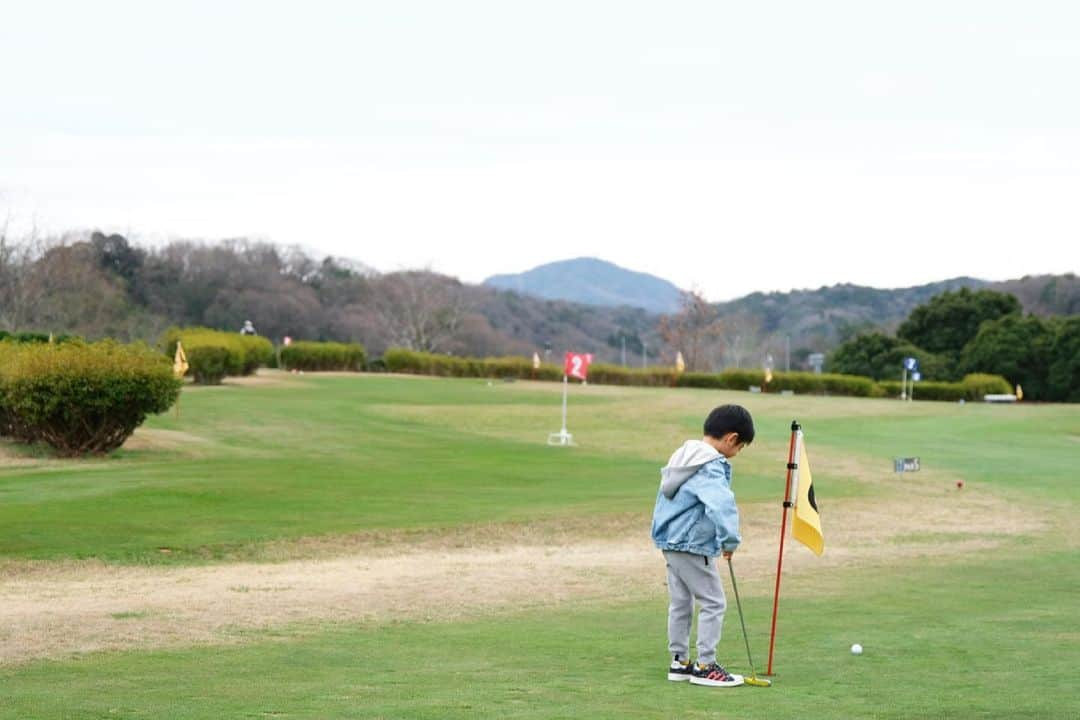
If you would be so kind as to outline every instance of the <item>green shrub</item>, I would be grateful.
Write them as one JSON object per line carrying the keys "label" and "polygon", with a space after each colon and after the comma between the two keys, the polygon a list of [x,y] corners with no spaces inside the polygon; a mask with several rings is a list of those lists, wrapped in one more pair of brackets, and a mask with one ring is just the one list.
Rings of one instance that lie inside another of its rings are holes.
{"label": "green shrub", "polygon": [[[0,330],[0,342],[6,341],[10,343],[22,344],[47,343],[51,340],[49,333],[28,332],[23,332],[11,333],[6,331]],[[66,334],[58,334],[52,336],[52,342],[58,344],[76,341],[82,341],[82,337]]]}
{"label": "green shrub", "polygon": [[531,359],[515,356],[480,359],[418,352],[400,348],[390,348],[381,357],[381,366],[387,372],[445,377],[479,377],[533,379],[550,381],[562,379],[562,367],[550,364],[542,364],[540,368],[533,370]]}
{"label": "green shrub", "polygon": [[[384,353],[381,363],[391,372],[452,377],[512,377],[554,381],[562,379],[563,371],[561,366],[545,364],[534,372],[530,359],[520,357],[475,359],[416,352],[393,347]],[[632,368],[598,363],[589,367],[588,382],[598,384],[655,387],[672,386],[721,389],[746,390],[751,386],[765,387],[764,370],[734,369],[717,374],[697,372],[678,374],[670,367]],[[845,375],[791,372],[775,374],[765,390],[772,392],[791,390],[798,393],[827,394],[872,397],[882,396],[882,390],[869,378]]]}
{"label": "green shrub", "polygon": [[298,341],[280,349],[280,361],[283,369],[311,371],[363,371],[366,355],[363,345],[352,343]]}
{"label": "green shrub", "polygon": [[255,335],[232,335],[231,337],[238,341],[243,353],[243,359],[241,365],[241,374],[246,376],[254,374],[259,367],[269,366],[275,356],[274,348],[269,339]]}
{"label": "green shrub", "polygon": [[147,414],[164,412],[177,400],[181,383],[173,375],[170,363],[158,353],[143,345],[122,345],[109,340],[97,343],[36,344],[0,351],[0,401],[8,433],[24,441],[44,441],[66,456],[106,453],[119,447],[144,420]]}
{"label": "green shrub", "polygon": [[727,389],[746,391],[750,386],[764,387],[765,383],[765,374],[763,370],[738,369],[730,369],[719,372],[721,387]]}
{"label": "green shrub", "polygon": [[[981,401],[988,394],[1010,394],[1012,389],[1006,380],[1000,376],[983,374],[969,374],[960,382],[947,382],[921,381],[915,383],[913,394],[915,400],[958,401],[963,400]],[[887,397],[900,397],[902,384],[898,381],[880,381],[879,385]]]}
{"label": "green shrub", "polygon": [[598,363],[590,366],[588,373],[588,381],[596,384],[655,387],[672,386],[676,384],[676,373],[674,369],[665,367],[637,368],[628,368],[617,365]]}
{"label": "green shrub", "polygon": [[[913,394],[914,400],[957,401],[961,399],[967,399],[966,391],[960,383],[935,381],[921,381],[915,383]],[[885,397],[899,398],[902,390],[900,381],[879,381],[879,385],[885,393]]]}
{"label": "green shrub", "polygon": [[770,382],[766,384],[764,371],[753,369],[729,369],[718,374],[700,373],[686,373],[680,376],[677,382],[678,386],[736,390],[746,390],[752,386],[760,387],[766,392],[792,391],[798,394],[819,394],[870,397],[880,396],[881,392],[872,379],[858,376],[834,374],[821,374],[805,372],[774,372]]}
{"label": "green shrub", "polygon": [[[165,353],[170,359],[174,357],[178,340],[182,343],[190,365],[192,351],[202,347],[214,347],[224,350],[226,354],[225,376],[244,376],[253,374],[260,367],[270,363],[274,355],[274,348],[268,339],[258,336],[248,336],[199,327],[185,328],[172,327],[165,331],[160,341]],[[201,382],[197,377],[195,382]]]}
{"label": "green shrub", "polygon": [[219,385],[227,374],[229,365],[229,351],[224,347],[213,345],[196,345],[185,352],[189,365],[189,372],[197,384],[208,385]]}
{"label": "green shrub", "polygon": [[967,399],[980,400],[987,394],[1011,394],[1015,390],[1004,377],[998,375],[974,373],[965,376],[960,384],[964,388]]}

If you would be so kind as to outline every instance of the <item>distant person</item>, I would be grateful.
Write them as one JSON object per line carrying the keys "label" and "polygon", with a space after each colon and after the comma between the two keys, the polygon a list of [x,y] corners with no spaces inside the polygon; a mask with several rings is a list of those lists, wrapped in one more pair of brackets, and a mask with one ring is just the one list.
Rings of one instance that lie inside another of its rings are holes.
{"label": "distant person", "polygon": [[[731,485],[731,459],[753,441],[755,432],[752,417],[746,409],[737,405],[724,405],[714,409],[705,420],[703,440],[688,440],[674,452],[663,470],[652,522],[652,539],[662,551],[667,565],[667,580],[670,598],[668,621],[669,650],[672,656],[667,678],[673,681],[689,680],[693,684],[717,687],[732,687],[744,684],[743,676],[730,673],[716,662],[716,651],[721,635],[726,600],[716,562],[717,556],[730,558],[740,543],[739,515]],[[699,607],[696,663],[689,663],[689,643],[695,600]]]}
{"label": "distant person", "polygon": [[245,320],[243,326],[240,331],[240,334],[245,335],[257,335],[256,330],[250,320]]}

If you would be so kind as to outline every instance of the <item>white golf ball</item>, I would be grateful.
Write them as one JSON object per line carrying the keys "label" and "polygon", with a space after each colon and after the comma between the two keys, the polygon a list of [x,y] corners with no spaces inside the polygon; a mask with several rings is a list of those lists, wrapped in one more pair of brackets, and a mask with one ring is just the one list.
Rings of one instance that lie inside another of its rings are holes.
{"label": "white golf ball", "polygon": [[861,644],[856,643],[851,646],[851,653],[854,655],[861,655],[863,651]]}

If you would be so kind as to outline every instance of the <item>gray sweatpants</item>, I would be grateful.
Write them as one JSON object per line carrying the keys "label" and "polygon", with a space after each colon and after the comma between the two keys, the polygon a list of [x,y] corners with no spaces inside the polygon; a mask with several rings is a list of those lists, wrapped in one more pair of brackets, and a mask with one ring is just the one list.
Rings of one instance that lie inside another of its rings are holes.
{"label": "gray sweatpants", "polygon": [[695,598],[699,606],[697,637],[697,662],[707,665],[715,661],[726,605],[726,599],[716,565],[716,558],[675,551],[663,551],[667,567],[667,579],[670,597],[668,620],[669,652],[673,655],[677,654],[684,660],[689,657],[689,643]]}

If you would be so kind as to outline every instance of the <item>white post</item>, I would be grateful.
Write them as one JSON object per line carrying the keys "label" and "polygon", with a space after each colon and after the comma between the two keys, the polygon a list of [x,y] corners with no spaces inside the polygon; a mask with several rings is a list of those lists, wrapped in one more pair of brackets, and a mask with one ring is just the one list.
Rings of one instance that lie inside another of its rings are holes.
{"label": "white post", "polygon": [[568,376],[564,373],[563,388],[562,411],[562,425],[561,430],[557,433],[550,433],[548,437],[548,444],[566,446],[573,444],[573,436],[567,431],[567,407],[568,385]]}
{"label": "white post", "polygon": [[564,373],[564,388],[562,406],[562,425],[560,434],[564,436],[567,435],[567,406],[568,384],[568,378]]}
{"label": "white post", "polygon": [[907,369],[905,364],[903,368],[902,380],[901,393],[901,400],[906,399],[907,377]]}

